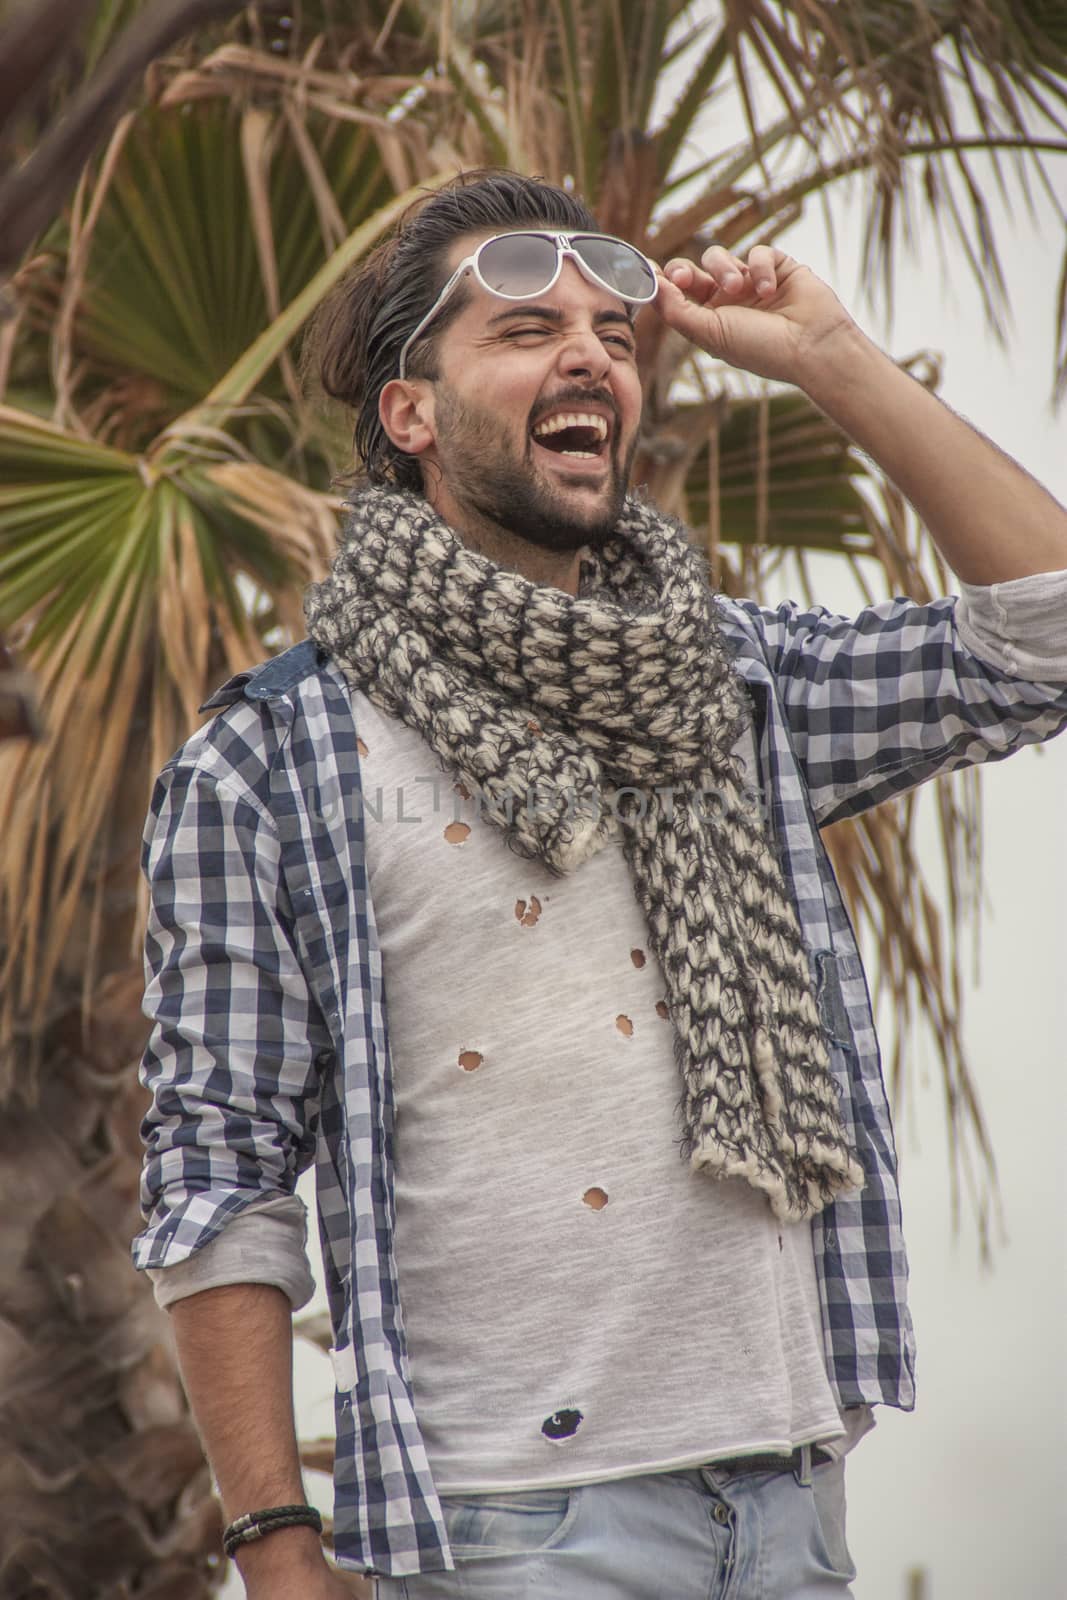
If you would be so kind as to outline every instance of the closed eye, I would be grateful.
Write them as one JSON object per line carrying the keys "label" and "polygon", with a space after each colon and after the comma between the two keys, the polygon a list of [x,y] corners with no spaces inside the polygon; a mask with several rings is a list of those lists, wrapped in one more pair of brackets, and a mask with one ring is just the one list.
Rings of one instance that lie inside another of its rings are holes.
{"label": "closed eye", "polygon": [[[636,357],[636,348],[633,340],[626,335],[612,332],[604,332],[600,334],[601,342],[610,349],[615,360],[622,356],[632,358]],[[507,341],[523,341],[531,339],[541,339],[557,331],[539,324],[511,328],[503,335]]]}

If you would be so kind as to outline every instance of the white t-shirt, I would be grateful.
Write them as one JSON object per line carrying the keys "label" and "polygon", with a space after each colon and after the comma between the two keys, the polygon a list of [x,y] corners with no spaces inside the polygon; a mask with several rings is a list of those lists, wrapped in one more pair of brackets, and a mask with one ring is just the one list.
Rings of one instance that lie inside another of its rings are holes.
{"label": "white t-shirt", "polygon": [[680,1079],[664,1004],[665,988],[618,844],[561,879],[509,850],[499,829],[480,817],[476,799],[458,795],[422,738],[357,695],[368,873],[383,964],[395,1101],[396,1259],[416,1410],[437,1489],[444,1494],[588,1482],[820,1440],[843,1432],[825,1370],[810,1225],[779,1225],[763,1196],[741,1181],[717,1182],[680,1159]]}

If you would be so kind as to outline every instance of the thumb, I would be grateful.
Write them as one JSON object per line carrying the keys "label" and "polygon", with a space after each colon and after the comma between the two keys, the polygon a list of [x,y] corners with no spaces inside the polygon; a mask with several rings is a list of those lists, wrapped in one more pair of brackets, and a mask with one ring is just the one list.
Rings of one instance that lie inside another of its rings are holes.
{"label": "thumb", "polygon": [[718,310],[706,305],[699,306],[668,278],[661,276],[655,305],[664,321],[689,341],[713,355],[721,355],[726,342],[722,316]]}

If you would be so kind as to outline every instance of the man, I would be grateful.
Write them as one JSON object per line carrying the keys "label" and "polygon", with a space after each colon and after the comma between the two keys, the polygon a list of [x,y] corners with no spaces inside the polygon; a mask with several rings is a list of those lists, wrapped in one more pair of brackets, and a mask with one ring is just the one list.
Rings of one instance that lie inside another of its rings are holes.
{"label": "man", "polygon": [[[379,1598],[830,1597],[850,1594],[842,1464],[879,1402],[911,1408],[913,1363],[892,1136],[863,971],[817,829],[936,775],[1053,735],[1067,723],[1067,514],[1041,487],[875,349],[815,275],[772,247],[653,268],[561,189],[501,173],[471,176],[426,201],[342,290],[319,328],[324,385],[355,408],[357,450],[366,470],[331,577],[308,596],[309,641],[215,694],[216,716],[167,764],[154,798],[144,855],[151,889],[146,1218],[134,1255],[171,1311],[183,1374],[232,1526],[227,1535],[253,1600],[340,1596],[304,1502],[292,1420],[290,1314],[310,1296],[295,1178],[314,1158],[337,1380],[336,1551],[342,1566],[375,1574]],[[632,321],[644,308],[712,355],[805,390],[907,493],[962,582],[960,600],[872,607],[854,620],[714,598],[684,532],[626,489],[642,414]]]}

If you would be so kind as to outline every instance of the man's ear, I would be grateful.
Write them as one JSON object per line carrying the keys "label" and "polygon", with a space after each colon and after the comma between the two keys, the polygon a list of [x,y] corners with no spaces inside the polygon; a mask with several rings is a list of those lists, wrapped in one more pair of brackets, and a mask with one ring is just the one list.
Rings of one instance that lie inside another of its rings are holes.
{"label": "man's ear", "polygon": [[434,410],[432,386],[424,380],[393,379],[386,383],[380,392],[378,405],[380,421],[386,433],[394,445],[407,454],[417,456],[424,454],[435,443]]}

